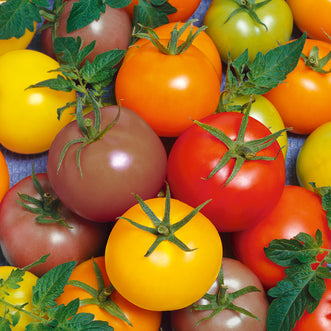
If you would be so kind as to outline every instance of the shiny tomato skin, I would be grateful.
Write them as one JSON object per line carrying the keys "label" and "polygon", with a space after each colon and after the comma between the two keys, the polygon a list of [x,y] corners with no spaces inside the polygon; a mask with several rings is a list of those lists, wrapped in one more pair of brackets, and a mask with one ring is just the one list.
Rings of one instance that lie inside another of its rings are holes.
{"label": "shiny tomato skin", "polygon": [[331,186],[331,159],[330,155],[331,145],[331,122],[326,122],[313,131],[304,141],[298,153],[296,161],[296,173],[299,184],[308,189],[313,191],[314,189],[310,183],[314,182],[317,188],[325,186],[326,187]]}
{"label": "shiny tomato skin", "polygon": [[[57,171],[60,155],[66,143],[71,140],[82,136],[77,123],[73,122],[66,126],[57,136],[53,142],[48,155],[47,171],[52,186],[62,202],[70,209],[83,217],[93,221],[102,222],[113,221],[128,208],[136,203],[133,193],[139,194],[144,198],[151,198],[157,195],[163,186],[166,173],[167,156],[161,140],[142,118],[130,109],[121,106],[119,121],[99,140],[89,144],[83,148],[80,159],[81,163],[82,176],[80,175],[76,160],[76,152],[79,144],[72,145],[65,155],[61,166],[58,172]],[[113,122],[118,112],[118,106],[107,106],[101,109],[101,129]],[[89,118],[94,118],[94,112],[85,115]]]}
{"label": "shiny tomato skin", "polygon": [[[220,81],[213,66],[205,55],[196,47],[192,44],[184,53],[177,55],[169,55],[161,53],[153,44],[144,44],[131,56],[123,63],[118,72],[115,84],[115,92],[116,98],[122,105],[131,109],[139,114],[154,130],[161,137],[176,137],[192,124],[192,119],[200,119],[216,111],[220,95]],[[167,44],[168,40],[162,40],[162,44]]]}
{"label": "shiny tomato skin", "polygon": [[[61,37],[75,37],[80,36],[83,41],[83,46],[86,46],[96,39],[96,44],[94,50],[86,58],[92,63],[96,55],[116,48],[121,49],[127,49],[129,45],[132,29],[131,19],[124,8],[112,8],[107,5],[105,13],[101,13],[99,20],[93,22],[82,28],[69,33],[66,31],[67,27],[67,22],[73,3],[78,2],[78,0],[67,0],[62,15],[57,23],[56,36]],[[52,40],[52,28],[47,28],[41,32],[41,45],[44,52],[50,56],[56,58]]]}
{"label": "shiny tomato skin", "polygon": [[304,232],[314,236],[318,228],[323,232],[323,247],[327,248],[331,248],[331,232],[328,227],[326,214],[322,207],[320,197],[307,189],[299,186],[291,185],[286,185],[280,200],[273,210],[258,224],[246,230],[238,232],[232,234],[232,244],[235,255],[238,259],[249,267],[259,278],[266,289],[274,287],[278,281],[282,280],[285,276],[284,267],[278,266],[267,258],[264,252],[264,247],[267,247],[273,239],[290,239],[299,233]]}
{"label": "shiny tomato skin", "polygon": [[[331,121],[330,102],[331,76],[330,72],[325,74],[317,72],[305,65],[304,61],[301,57],[298,63],[294,70],[288,74],[284,82],[265,94],[264,96],[268,98],[278,110],[284,122],[285,126],[290,128],[290,131],[296,134],[308,134],[321,125],[326,122]],[[313,46],[319,47],[319,57],[321,58],[327,55],[331,50],[331,44],[324,41],[311,39],[307,38],[302,52],[308,57]],[[331,70],[330,60],[324,67],[325,70]]]}
{"label": "shiny tomato skin", "polygon": [[308,331],[312,330],[317,331],[329,331],[331,328],[331,317],[330,313],[331,299],[331,280],[326,278],[326,290],[324,294],[315,311],[310,314],[306,310],[300,320],[296,324],[292,331]]}
{"label": "shiny tomato skin", "polygon": [[[4,289],[8,294],[8,296],[1,293],[0,297],[4,299],[10,303],[14,305],[24,305],[24,310],[29,311],[33,309],[32,299],[33,293],[32,289],[36,284],[38,277],[29,271],[26,271],[21,282],[19,282],[19,288],[15,289]],[[31,323],[35,321],[34,318],[22,312],[21,317],[19,321],[15,327],[11,326],[11,331],[20,331],[25,330],[26,326]],[[18,267],[14,266],[0,266],[0,280],[6,280],[12,271],[13,271]],[[13,315],[18,311],[15,309],[13,309],[1,303],[0,306],[0,312],[1,316],[4,316],[5,310],[8,310],[7,315]]]}
{"label": "shiny tomato skin", "polygon": [[[153,311],[145,310],[134,305],[125,299],[115,290],[111,293],[110,298],[122,311],[125,315],[127,319],[131,322],[132,326],[120,319],[112,315],[96,304],[89,304],[80,306],[78,312],[81,313],[93,313],[96,320],[100,320],[107,321],[114,329],[114,331],[158,331],[161,323],[162,313]],[[80,281],[98,290],[98,283],[93,266],[93,261],[97,264],[101,271],[105,287],[109,287],[111,285],[105,269],[105,261],[104,256],[99,256],[92,259],[89,259],[76,266],[70,276],[69,281]],[[55,301],[59,304],[67,304],[75,298],[82,300],[87,298],[91,298],[91,295],[86,291],[73,285],[67,284],[64,288],[64,290],[60,297]]]}
{"label": "shiny tomato skin", "polygon": [[[285,184],[285,165],[283,154],[279,152],[279,144],[276,142],[256,155],[279,156],[273,161],[245,161],[243,165],[233,180],[224,186],[225,182],[230,175],[234,164],[234,159],[232,159],[210,179],[206,179],[228,149],[225,145],[206,131],[194,124],[177,139],[170,151],[168,162],[167,178],[173,197],[178,199],[194,207],[207,200],[212,199],[202,211],[214,224],[220,232],[230,232],[242,230],[250,227],[262,220],[272,209],[279,200]],[[236,140],[243,115],[235,112],[224,112],[211,115],[205,118],[201,122],[206,123],[221,130],[232,140]],[[271,133],[265,126],[254,118],[250,117],[248,123],[245,139],[247,141],[267,136]]]}
{"label": "shiny tomato skin", "polygon": [[[231,258],[223,258],[222,264],[224,279],[224,284],[227,288],[227,293],[232,293],[241,289],[247,286],[256,286],[261,292],[256,292],[248,293],[239,297],[232,303],[247,310],[259,318],[259,320],[254,319],[246,315],[227,309],[220,312],[210,319],[197,323],[202,319],[208,317],[212,312],[212,310],[198,311],[192,310],[191,306],[171,312],[171,324],[174,331],[253,331],[262,331],[266,330],[266,319],[268,307],[269,306],[263,286],[257,276],[246,266],[239,261]],[[211,294],[216,294],[218,289],[218,283],[217,279],[208,291]],[[203,298],[195,302],[200,305],[205,305],[210,302]]]}
{"label": "shiny tomato skin", "polygon": [[[53,267],[62,263],[75,260],[79,263],[102,252],[105,246],[110,228],[103,224],[97,224],[77,216],[61,204],[60,214],[67,224],[72,227],[71,229],[59,224],[39,224],[35,219],[38,215],[24,208],[15,200],[20,200],[17,193],[27,194],[40,200],[41,199],[33,184],[31,175],[12,186],[5,196],[0,205],[0,245],[4,256],[9,264],[19,267],[23,267],[34,262],[42,256],[46,254],[50,254],[46,262],[34,267],[29,270],[38,276],[42,275]],[[54,198],[56,196],[50,184],[46,173],[41,173],[36,175],[45,192],[50,193]]]}
{"label": "shiny tomato skin", "polygon": [[[290,9],[285,0],[273,0],[256,10],[256,13],[259,18],[267,27],[267,29],[262,25],[253,20],[248,13],[244,11],[240,12],[233,16],[226,22],[232,12],[240,7],[234,0],[213,0],[210,5],[204,18],[204,24],[208,26],[207,32],[214,41],[219,51],[223,61],[227,63],[229,51],[232,59],[236,58],[248,48],[249,59],[252,61],[258,52],[266,53],[270,49],[277,47],[279,43],[287,42],[291,37],[293,25],[293,17]],[[264,0],[257,0],[257,4]]]}
{"label": "shiny tomato skin", "polygon": [[16,153],[23,154],[35,154],[44,152],[48,150],[52,141],[58,132],[68,123],[73,119],[73,115],[74,109],[71,107],[66,109],[62,114],[59,121],[57,117],[57,109],[77,99],[75,90],[70,92],[58,91],[44,87],[27,89],[31,85],[36,84],[44,80],[56,78],[58,74],[55,70],[59,67],[59,63],[52,58],[41,52],[35,50],[25,49],[23,50],[15,50],[6,53],[0,56],[0,92],[1,96],[0,101],[0,143],[6,148]]}
{"label": "shiny tomato skin", "polygon": [[[213,41],[205,31],[201,31],[195,38],[192,44],[205,54],[210,61],[214,67],[217,74],[220,80],[222,80],[222,64],[220,56],[216,47]],[[171,22],[154,28],[154,31],[160,39],[171,39],[171,31],[177,26],[178,31],[184,24],[184,22]],[[125,56],[124,61],[130,57],[138,48],[147,43],[151,43],[146,39],[142,38],[137,40],[134,44],[130,46]],[[183,33],[180,38],[180,40],[185,41],[191,28],[187,28]],[[193,24],[193,33],[199,28]]]}
{"label": "shiny tomato skin", "polygon": [[[214,226],[200,211],[186,224],[175,232],[175,236],[189,247],[192,251],[185,251],[173,243],[167,240],[160,243],[150,255],[145,256],[148,250],[156,239],[155,235],[134,226],[125,219],[119,219],[114,226],[110,234],[105,251],[105,261],[107,274],[115,289],[126,299],[136,305],[145,309],[156,311],[166,311],[183,308],[193,303],[204,295],[217,277],[222,259],[223,247],[219,234]],[[170,225],[179,222],[194,209],[190,206],[176,199],[170,199]],[[130,219],[144,226],[153,227],[153,223],[140,206],[136,204],[125,212],[122,216]],[[165,209],[165,198],[152,198],[144,201],[158,218],[163,220]]]}
{"label": "shiny tomato skin", "polygon": [[312,39],[316,39],[323,40],[327,42],[331,42],[330,38],[331,32],[331,24],[330,20],[331,10],[331,0],[316,0],[312,1],[308,0],[286,0],[293,14],[295,24],[302,32],[306,32],[308,37]]}
{"label": "shiny tomato skin", "polygon": [[[168,0],[169,4],[176,8],[177,12],[168,15],[169,22],[176,22],[181,21],[183,22],[190,18],[198,7],[201,1],[202,0]],[[133,16],[134,6],[138,4],[140,0],[132,0],[130,4],[126,7],[125,8],[129,14],[132,20]]]}

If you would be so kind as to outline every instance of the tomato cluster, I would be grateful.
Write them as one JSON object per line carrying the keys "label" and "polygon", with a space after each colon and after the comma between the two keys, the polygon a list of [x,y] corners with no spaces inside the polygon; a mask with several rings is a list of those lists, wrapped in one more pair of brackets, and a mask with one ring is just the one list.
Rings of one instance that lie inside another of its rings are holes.
{"label": "tomato cluster", "polygon": [[[330,166],[331,122],[329,95],[331,84],[331,42],[329,22],[317,19],[308,27],[305,22],[311,10],[297,1],[270,0],[130,1],[123,3],[65,0],[52,2],[55,11],[40,9],[37,1],[29,3],[46,15],[38,23],[40,30],[26,31],[23,36],[6,38],[0,27],[0,244],[4,259],[3,264],[23,268],[49,253],[47,262],[31,267],[21,287],[29,304],[23,309],[30,310],[32,283],[56,266],[69,261],[78,261],[57,303],[66,305],[73,299],[80,298],[79,312],[94,313],[95,319],[107,321],[115,330],[163,331],[266,330],[272,291],[289,273],[285,266],[276,264],[267,257],[266,249],[273,240],[293,238],[302,232],[313,237],[320,230],[323,235],[323,254],[331,250],[330,212],[326,210],[330,203],[323,195],[331,192]],[[331,283],[326,281],[326,295],[314,314],[304,313],[294,330],[306,330],[326,315],[323,309]],[[79,20],[73,21],[80,28],[72,29],[71,12],[78,14],[84,5],[84,14],[79,18],[93,21],[81,28]],[[271,62],[279,72],[286,72],[286,78],[263,76],[263,71]],[[298,45],[303,39],[302,52],[288,47],[272,58],[272,51],[290,45]],[[153,27],[136,21],[140,18],[153,17]],[[0,311],[4,311],[4,301],[7,295],[0,287]],[[1,266],[0,277],[8,277],[8,266]],[[319,1],[324,11],[330,14],[328,2]],[[13,330],[20,328],[10,310]],[[19,323],[31,324],[31,317]],[[317,256],[321,262],[326,255],[321,254]],[[31,46],[32,37],[38,46]]]}

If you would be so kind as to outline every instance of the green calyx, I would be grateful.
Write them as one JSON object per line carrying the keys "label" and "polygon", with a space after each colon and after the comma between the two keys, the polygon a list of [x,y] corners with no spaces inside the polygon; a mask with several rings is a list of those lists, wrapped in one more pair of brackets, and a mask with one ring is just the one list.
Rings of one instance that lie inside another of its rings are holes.
{"label": "green calyx", "polygon": [[242,106],[242,110],[244,113],[239,131],[235,141],[230,138],[220,130],[207,124],[194,120],[194,123],[201,127],[220,141],[225,144],[228,150],[215,167],[205,179],[209,179],[228,163],[231,159],[235,159],[235,164],[231,173],[224,185],[225,186],[236,176],[243,164],[247,161],[263,160],[268,161],[272,161],[277,158],[281,148],[279,150],[275,157],[265,156],[258,156],[257,153],[272,145],[282,133],[286,131],[287,129],[280,130],[265,137],[258,139],[245,142],[244,139],[248,123],[249,114],[253,100],[250,101],[250,102]]}
{"label": "green calyx", "polygon": [[177,231],[189,222],[210,200],[203,203],[194,209],[187,215],[182,219],[174,224],[170,224],[170,219],[171,199],[170,192],[168,184],[166,184],[167,187],[165,201],[165,210],[164,215],[161,221],[143,200],[142,198],[135,194],[135,196],[140,206],[153,223],[154,227],[145,226],[125,217],[118,217],[129,222],[136,227],[140,229],[150,233],[156,236],[156,239],[146,253],[145,256],[146,257],[150,256],[162,241],[168,241],[178,246],[182,250],[186,252],[190,252],[195,250],[198,248],[189,248],[186,244],[176,237],[175,232]]}
{"label": "green calyx", "polygon": [[81,176],[83,175],[82,172],[80,158],[81,153],[84,147],[91,143],[95,142],[102,138],[111,127],[115,125],[119,118],[120,112],[120,104],[119,106],[119,110],[113,122],[108,125],[101,131],[101,118],[100,109],[95,99],[91,96],[91,100],[95,117],[94,122],[90,119],[84,119],[82,108],[82,103],[80,98],[78,96],[77,102],[77,106],[76,117],[77,123],[82,134],[82,137],[74,139],[70,141],[66,144],[61,152],[60,157],[59,164],[58,162],[57,172],[59,172],[61,166],[66,153],[71,146],[78,143],[80,145],[76,153],[76,162]]}
{"label": "green calyx", "polygon": [[261,25],[265,28],[266,31],[268,31],[268,27],[262,22],[256,13],[256,10],[269,3],[272,0],[266,0],[258,3],[257,4],[255,0],[233,0],[239,7],[232,12],[229,16],[225,22],[226,23],[234,16],[239,13],[244,12],[245,12],[257,23]]}
{"label": "green calyx", "polygon": [[[142,30],[146,30],[146,32],[141,32],[133,33],[133,37],[146,39],[152,42],[157,49],[162,53],[168,55],[178,55],[183,53],[190,47],[194,40],[199,34],[199,33],[207,28],[206,26],[202,26],[198,28],[194,33],[193,30],[193,23],[198,20],[190,19],[192,20],[187,21],[183,26],[178,29],[178,24],[176,24],[174,28],[171,32],[171,36],[166,47],[160,41],[160,39],[156,32],[150,27],[141,25]],[[188,28],[190,29],[187,37],[183,43],[181,37]]]}
{"label": "green calyx", "polygon": [[69,280],[67,284],[75,286],[85,291],[90,294],[91,298],[88,298],[80,300],[80,306],[88,305],[89,304],[96,305],[105,310],[111,315],[116,317],[122,320],[132,326],[131,322],[129,320],[123,312],[118,306],[111,298],[111,296],[115,288],[111,285],[107,287],[105,286],[102,274],[100,269],[97,263],[93,259],[93,268],[97,281],[98,289],[96,289],[83,282],[75,280]]}
{"label": "green calyx", "polygon": [[233,300],[245,294],[253,292],[262,292],[254,286],[248,286],[237,291],[230,293],[227,292],[227,288],[224,284],[223,268],[221,267],[218,277],[218,290],[216,294],[211,294],[207,293],[202,297],[210,302],[209,303],[200,305],[198,304],[193,304],[191,308],[196,311],[212,310],[211,314],[207,317],[200,320],[198,323],[201,323],[202,321],[210,319],[222,311],[226,309],[238,312],[246,315],[255,319],[259,320],[259,318],[245,309],[234,304]]}
{"label": "green calyx", "polygon": [[73,228],[67,224],[60,214],[59,207],[60,209],[61,201],[57,198],[53,197],[49,192],[45,192],[39,182],[36,175],[33,164],[32,169],[32,179],[34,186],[42,199],[35,198],[26,194],[18,193],[18,195],[21,200],[17,200],[17,203],[33,213],[37,214],[35,219],[38,223],[42,224],[51,223],[57,223],[64,226],[68,228]]}
{"label": "green calyx", "polygon": [[313,70],[319,73],[325,74],[331,72],[331,69],[327,70],[323,69],[324,66],[330,61],[331,57],[331,51],[325,56],[322,58],[319,57],[319,49],[317,46],[313,46],[308,56],[302,53],[301,56],[304,61],[305,65],[312,69]]}

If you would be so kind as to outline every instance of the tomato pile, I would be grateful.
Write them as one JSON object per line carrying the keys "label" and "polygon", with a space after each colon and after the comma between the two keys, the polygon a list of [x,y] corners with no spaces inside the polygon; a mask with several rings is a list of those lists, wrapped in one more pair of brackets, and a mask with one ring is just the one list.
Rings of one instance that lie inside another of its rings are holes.
{"label": "tomato pile", "polygon": [[23,1],[7,0],[0,3],[0,246],[3,257],[0,268],[0,330],[50,330],[54,329],[120,331],[297,330],[329,330],[331,326],[331,175],[331,99],[331,50],[330,1],[276,0],[122,0],[39,0]]}

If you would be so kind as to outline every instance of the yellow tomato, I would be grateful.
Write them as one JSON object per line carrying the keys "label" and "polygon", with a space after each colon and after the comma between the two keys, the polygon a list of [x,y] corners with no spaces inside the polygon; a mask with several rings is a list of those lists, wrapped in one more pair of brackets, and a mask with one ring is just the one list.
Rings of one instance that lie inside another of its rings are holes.
{"label": "yellow tomato", "polygon": [[10,185],[10,180],[8,166],[6,161],[3,155],[0,150],[0,202],[8,190]]}
{"label": "yellow tomato", "polygon": [[60,120],[57,119],[57,109],[76,99],[76,94],[74,91],[68,92],[56,91],[46,87],[26,89],[31,85],[47,79],[56,78],[58,74],[57,72],[48,72],[59,67],[59,63],[50,57],[40,52],[32,50],[18,50],[5,53],[0,58],[0,143],[8,149],[17,153],[28,154],[40,153],[48,150],[57,133],[68,123],[73,119],[74,108],[66,109],[62,115]]}
{"label": "yellow tomato", "polygon": [[[24,310],[29,311],[33,308],[32,301],[32,289],[35,285],[38,279],[35,275],[28,271],[26,271],[23,277],[23,281],[18,283],[20,287],[16,289],[0,288],[0,295],[1,299],[6,301],[14,305],[22,305],[28,303],[24,306]],[[25,330],[25,326],[30,323],[34,322],[34,318],[24,313],[20,313],[21,316],[19,321],[14,328],[11,325],[11,330],[16,331],[20,331]],[[12,271],[17,268],[10,266],[0,266],[0,279],[6,280]],[[5,303],[0,302],[0,316],[4,316],[5,310],[9,310],[8,311],[6,318],[10,320],[10,315],[16,314],[17,310],[9,307],[4,304]]]}
{"label": "yellow tomato", "polygon": [[[111,231],[105,251],[105,261],[107,274],[115,289],[126,299],[139,307],[155,311],[165,311],[183,308],[193,303],[205,294],[217,277],[220,268],[222,257],[222,245],[220,237],[215,227],[200,211],[187,223],[174,232],[175,236],[191,250],[185,251],[176,244],[167,239],[162,241],[155,247],[156,233],[162,233],[161,237],[166,235],[167,231],[171,232],[169,228],[186,217],[194,209],[188,205],[176,199],[170,199],[171,207],[169,213],[170,225],[161,224],[155,227],[155,233],[151,233],[141,229],[132,224],[126,219],[119,219]],[[147,227],[155,226],[152,221],[138,204],[125,212],[122,216]],[[165,198],[155,198],[144,201],[159,221],[166,218]],[[146,255],[151,246],[155,248],[151,253]]]}
{"label": "yellow tomato", "polygon": [[331,186],[331,122],[324,123],[316,129],[307,137],[299,151],[296,164],[297,177],[300,185],[312,191],[314,190],[310,183],[314,181],[316,187]]}

